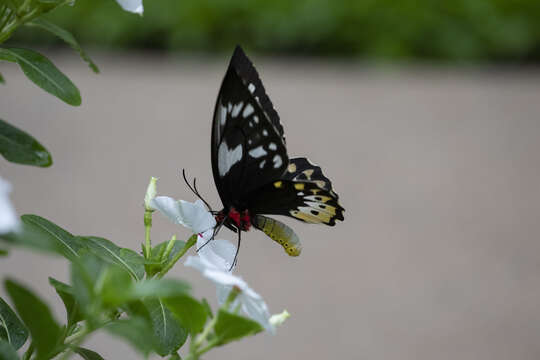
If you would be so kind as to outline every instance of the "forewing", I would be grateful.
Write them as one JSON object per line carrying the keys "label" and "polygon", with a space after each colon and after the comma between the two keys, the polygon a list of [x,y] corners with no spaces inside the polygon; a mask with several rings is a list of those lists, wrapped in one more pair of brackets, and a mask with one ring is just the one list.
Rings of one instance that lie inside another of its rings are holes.
{"label": "forewing", "polygon": [[339,203],[339,197],[332,188],[330,180],[324,176],[320,167],[312,164],[305,158],[295,158],[290,161],[287,171],[282,178],[255,191],[250,194],[251,201],[249,207],[254,214],[272,214],[289,216],[308,223],[322,223],[327,225],[334,226],[337,220],[344,220],[343,214],[344,209]]}
{"label": "forewing", "polygon": [[220,196],[224,204],[242,206],[246,198],[246,194],[272,181],[280,178],[285,171],[288,164],[288,158],[283,137],[283,130],[279,122],[279,118],[265,92],[256,70],[241,49],[237,47],[234,53],[222,84],[216,103],[212,128],[212,164],[214,179]]}

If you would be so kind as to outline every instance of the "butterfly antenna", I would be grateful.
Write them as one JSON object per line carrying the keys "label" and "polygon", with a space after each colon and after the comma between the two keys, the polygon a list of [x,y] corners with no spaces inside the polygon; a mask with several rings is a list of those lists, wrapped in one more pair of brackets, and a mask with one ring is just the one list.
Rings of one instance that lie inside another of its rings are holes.
{"label": "butterfly antenna", "polygon": [[203,201],[209,210],[211,212],[212,212],[212,208],[211,207],[200,194],[196,186],[196,178],[194,178],[193,182],[193,186],[195,190],[196,195]]}
{"label": "butterfly antenna", "polygon": [[208,202],[205,201],[199,193],[196,188],[196,180],[194,177],[193,187],[192,187],[187,179],[185,169],[182,169],[182,174],[184,181],[188,187],[199,199],[203,201],[203,202],[207,207],[210,212],[213,212],[212,209],[208,203]]}
{"label": "butterfly antenna", "polygon": [[236,264],[237,263],[237,259],[239,251],[241,240],[241,232],[242,232],[239,228],[238,231],[238,243],[234,258],[234,259],[230,268],[229,269],[230,272]]}

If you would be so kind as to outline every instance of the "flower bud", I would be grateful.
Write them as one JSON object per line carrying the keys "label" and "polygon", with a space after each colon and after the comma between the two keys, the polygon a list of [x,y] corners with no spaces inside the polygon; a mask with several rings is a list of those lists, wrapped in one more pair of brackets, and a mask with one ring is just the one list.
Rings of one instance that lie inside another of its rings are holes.
{"label": "flower bud", "polygon": [[149,211],[153,211],[152,207],[150,206],[150,202],[156,197],[157,193],[157,187],[156,182],[157,184],[157,178],[153,177],[151,177],[145,196],[144,200],[145,210]]}
{"label": "flower bud", "polygon": [[290,317],[290,312],[289,314],[287,310],[284,310],[283,312],[279,314],[275,314],[270,317],[269,321],[271,325],[275,326],[282,325],[285,321],[287,319]]}

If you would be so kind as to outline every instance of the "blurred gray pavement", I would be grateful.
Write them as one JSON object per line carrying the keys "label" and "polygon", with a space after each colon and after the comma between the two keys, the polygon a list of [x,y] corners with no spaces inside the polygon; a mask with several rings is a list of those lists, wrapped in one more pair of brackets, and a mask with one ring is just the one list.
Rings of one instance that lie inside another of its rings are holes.
{"label": "blurred gray pavement", "polygon": [[[378,68],[348,64],[253,57],[284,126],[291,156],[308,155],[331,178],[346,210],[345,221],[332,228],[290,221],[305,247],[300,258],[291,258],[276,244],[255,230],[245,236],[240,253],[238,272],[265,298],[272,312],[287,310],[293,315],[275,336],[264,334],[211,351],[204,359],[400,359],[490,359],[539,359],[540,346],[540,69]],[[211,177],[210,152],[210,126],[214,102],[228,59],[206,59],[137,54],[93,54],[103,73],[94,75],[72,54],[52,53],[52,58],[80,88],[84,105],[74,109],[37,88],[12,64],[1,64],[0,69],[8,84],[0,87],[0,117],[33,134],[53,153],[54,165],[47,170],[0,162],[0,174],[14,184],[13,200],[19,213],[37,213],[77,234],[102,236],[138,251],[144,238],[142,201],[149,176],[159,177],[158,193],[193,201],[179,176],[182,167],[198,179],[201,191],[216,208],[221,206]],[[58,319],[64,319],[62,304],[46,281],[49,274],[63,281],[69,277],[66,260],[16,250],[6,259],[0,259],[0,273],[28,283],[49,301]],[[108,359],[138,359],[127,345],[99,334],[87,344]],[[170,275],[191,280],[197,294],[215,301],[214,287],[194,270],[178,265]],[[189,234],[156,213],[152,238],[161,241],[176,233],[183,239]],[[233,233],[222,231],[221,236],[234,240]]]}

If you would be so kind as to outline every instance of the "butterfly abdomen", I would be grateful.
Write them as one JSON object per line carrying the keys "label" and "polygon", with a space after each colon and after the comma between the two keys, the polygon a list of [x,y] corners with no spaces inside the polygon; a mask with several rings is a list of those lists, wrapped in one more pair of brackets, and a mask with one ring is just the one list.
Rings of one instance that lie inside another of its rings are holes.
{"label": "butterfly abdomen", "polygon": [[253,218],[253,225],[258,229],[262,231],[273,240],[279,243],[290,256],[296,256],[300,255],[302,248],[299,238],[290,227],[276,220],[260,215],[258,215]]}

